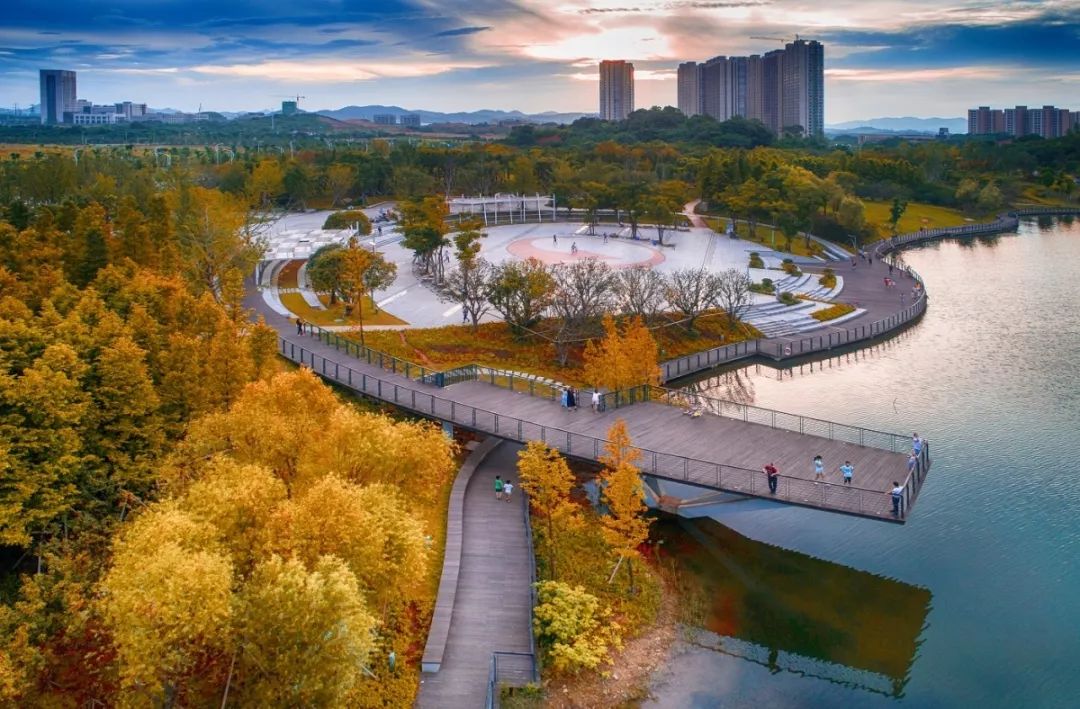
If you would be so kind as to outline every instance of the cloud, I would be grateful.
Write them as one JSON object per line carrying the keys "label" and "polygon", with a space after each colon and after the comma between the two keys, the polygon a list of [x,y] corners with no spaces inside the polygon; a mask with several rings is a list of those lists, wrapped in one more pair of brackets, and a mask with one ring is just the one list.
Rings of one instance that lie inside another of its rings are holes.
{"label": "cloud", "polygon": [[468,35],[491,30],[492,26],[475,26],[473,27],[464,27],[438,32],[433,35],[435,37],[452,37]]}
{"label": "cloud", "polygon": [[335,83],[365,81],[383,78],[410,78],[431,76],[464,69],[482,69],[482,64],[462,62],[431,61],[403,59],[395,62],[349,62],[330,60],[288,61],[267,61],[251,64],[213,65],[200,65],[191,67],[190,71],[199,74],[238,78],[257,78],[282,81],[303,81],[315,83]]}

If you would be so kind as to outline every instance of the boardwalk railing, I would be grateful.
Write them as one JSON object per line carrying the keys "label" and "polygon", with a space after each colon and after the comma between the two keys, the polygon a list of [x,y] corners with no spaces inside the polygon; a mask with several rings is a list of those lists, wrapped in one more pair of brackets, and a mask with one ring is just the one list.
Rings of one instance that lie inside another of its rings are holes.
{"label": "boardwalk railing", "polygon": [[[537,440],[565,454],[590,460],[598,460],[608,440],[537,423],[455,401],[421,388],[423,383],[412,386],[362,372],[313,352],[285,338],[279,338],[279,352],[292,361],[308,367],[324,378],[360,393],[436,419],[519,442]],[[905,521],[905,514],[893,518],[888,492],[840,484],[822,483],[781,475],[777,493],[770,496],[763,471],[735,466],[637,447],[640,457],[639,469],[645,474],[723,491],[781,501],[792,504],[899,522]],[[921,485],[921,479],[910,477],[905,486]],[[913,500],[918,489],[904,492]]]}
{"label": "boardwalk railing", "polygon": [[772,428],[865,446],[897,453],[906,451],[912,443],[908,436],[865,428],[774,410],[681,390],[675,390],[657,386],[643,385],[629,390],[607,394],[605,400],[608,405],[616,408],[646,401],[657,402],[686,409],[697,408],[703,413],[765,426]]}

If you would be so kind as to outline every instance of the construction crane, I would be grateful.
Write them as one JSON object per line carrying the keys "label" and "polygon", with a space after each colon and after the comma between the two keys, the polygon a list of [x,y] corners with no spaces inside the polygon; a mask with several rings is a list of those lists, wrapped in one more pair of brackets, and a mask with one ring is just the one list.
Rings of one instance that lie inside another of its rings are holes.
{"label": "construction crane", "polygon": [[293,99],[296,103],[298,108],[301,99],[306,99],[306,96],[298,95],[294,95],[296,96],[291,95],[285,96],[283,95],[278,98],[284,98]]}
{"label": "construction crane", "polygon": [[787,43],[799,40],[799,35],[795,34],[794,38],[766,37],[767,36],[751,36],[748,38],[759,40],[774,41],[778,41],[783,43]]}

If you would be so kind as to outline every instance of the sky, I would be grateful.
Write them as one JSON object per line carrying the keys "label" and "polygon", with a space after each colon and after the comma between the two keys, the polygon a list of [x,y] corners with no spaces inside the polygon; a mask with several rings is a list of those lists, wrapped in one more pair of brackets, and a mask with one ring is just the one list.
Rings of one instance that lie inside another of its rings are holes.
{"label": "sky", "polygon": [[826,123],[884,116],[960,117],[968,107],[1054,104],[1080,111],[1080,0],[545,0],[307,0],[298,3],[264,0],[5,0],[0,19],[0,106],[27,106],[39,102],[37,71],[43,68],[78,70],[79,97],[102,103],[130,100],[183,110],[243,111],[276,108],[282,100],[299,94],[305,111],[373,103],[439,111],[501,110],[596,112],[599,59],[626,59],[635,63],[637,107],[676,104],[675,72],[678,62],[770,51],[795,34],[825,43]]}

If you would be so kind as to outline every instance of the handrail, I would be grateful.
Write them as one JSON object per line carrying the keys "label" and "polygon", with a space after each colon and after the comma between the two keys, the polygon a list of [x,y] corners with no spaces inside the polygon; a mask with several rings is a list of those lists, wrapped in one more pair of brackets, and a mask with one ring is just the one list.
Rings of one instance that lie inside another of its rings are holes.
{"label": "handrail", "polygon": [[637,392],[612,398],[612,404],[616,407],[644,401],[651,401],[673,406],[682,406],[704,401],[709,414],[767,426],[771,428],[812,435],[892,452],[902,452],[910,443],[910,439],[904,435],[835,422],[773,409],[764,408],[698,393],[652,385],[642,385],[633,389]]}
{"label": "handrail", "polygon": [[[279,351],[286,358],[310,368],[322,377],[361,393],[434,418],[520,442],[538,440],[568,455],[597,461],[607,440],[529,421],[462,403],[357,370],[317,354],[284,337],[279,337]],[[797,505],[883,519],[892,519],[886,492],[848,485],[812,481],[780,474],[780,489],[772,496],[766,489],[762,471],[638,447],[634,447],[641,455],[640,471],[644,474],[679,481],[742,495],[778,500]],[[904,514],[894,521],[904,522]]]}

